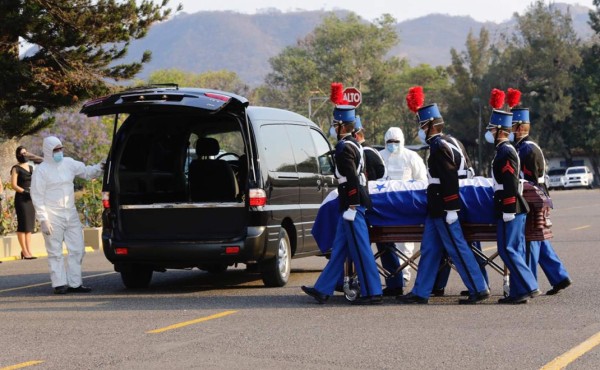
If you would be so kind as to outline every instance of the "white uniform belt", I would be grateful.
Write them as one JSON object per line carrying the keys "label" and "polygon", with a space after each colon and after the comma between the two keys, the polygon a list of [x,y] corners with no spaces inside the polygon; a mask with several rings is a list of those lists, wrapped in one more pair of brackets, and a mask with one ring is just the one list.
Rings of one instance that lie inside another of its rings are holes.
{"label": "white uniform belt", "polygon": [[440,184],[440,180],[441,179],[437,178],[428,177],[428,183],[431,184]]}
{"label": "white uniform belt", "polygon": [[465,176],[465,179],[468,175],[468,170],[459,170],[457,171],[459,176]]}
{"label": "white uniform belt", "polygon": [[[359,175],[359,183],[361,186],[365,186],[367,185],[366,176],[362,173],[360,174]],[[342,184],[347,182],[347,177],[343,176],[343,177],[338,178],[338,184]]]}
{"label": "white uniform belt", "polygon": [[495,183],[494,186],[494,191],[504,190],[503,184],[499,184]]}
{"label": "white uniform belt", "polygon": [[539,177],[537,182],[539,183],[537,184],[544,184],[545,182],[545,177]]}

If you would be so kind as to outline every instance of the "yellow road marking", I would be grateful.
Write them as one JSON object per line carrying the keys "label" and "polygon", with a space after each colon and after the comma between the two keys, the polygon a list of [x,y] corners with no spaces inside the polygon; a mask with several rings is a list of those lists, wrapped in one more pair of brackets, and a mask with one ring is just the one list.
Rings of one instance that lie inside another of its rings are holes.
{"label": "yellow road marking", "polygon": [[[44,282],[46,283],[41,283],[24,286],[0,290],[0,293],[19,290],[27,289],[29,288],[42,286],[51,285],[51,282]],[[99,274],[84,276],[82,279],[107,275],[111,274],[115,274],[117,272],[106,272],[108,273],[103,273]]]}
{"label": "yellow road marking", "polygon": [[571,229],[573,231],[585,229],[591,227],[591,225],[586,225],[584,226],[583,226]]}
{"label": "yellow road marking", "polygon": [[583,342],[565,353],[557,357],[553,360],[539,370],[554,370],[563,369],[578,358],[595,347],[600,344],[600,331],[594,335]]}
{"label": "yellow road marking", "polygon": [[194,320],[184,322],[153,330],[145,332],[151,334],[161,333],[165,331],[171,330],[198,323],[214,319],[223,317],[238,312],[233,310],[231,311],[226,311],[213,315],[196,319]]}
{"label": "yellow road marking", "polygon": [[25,367],[32,366],[42,363],[44,362],[42,361],[27,361],[29,362],[25,362],[18,364],[0,368],[0,370],[9,370],[20,369]]}
{"label": "yellow road marking", "polygon": [[[20,259],[20,256],[7,256],[9,257],[4,257],[0,258],[0,261],[5,262],[12,261],[16,261]],[[39,258],[43,258],[48,256],[47,253],[36,253],[31,255]],[[92,253],[96,251],[95,249],[89,246],[85,246],[85,252],[88,253]],[[62,253],[63,255],[67,255],[68,253],[66,249],[64,248]]]}

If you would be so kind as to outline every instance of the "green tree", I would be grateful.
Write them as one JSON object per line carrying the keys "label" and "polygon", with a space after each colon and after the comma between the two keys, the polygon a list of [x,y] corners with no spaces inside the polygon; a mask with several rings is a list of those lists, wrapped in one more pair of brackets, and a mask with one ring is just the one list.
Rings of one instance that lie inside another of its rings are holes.
{"label": "green tree", "polygon": [[492,51],[489,38],[489,33],[486,29],[482,28],[477,39],[470,31],[465,44],[467,50],[460,52],[453,48],[451,50],[451,64],[447,69],[449,76],[453,82],[452,86],[445,91],[445,97],[448,103],[448,110],[445,115],[448,131],[461,140],[469,153],[470,157],[475,163],[478,174],[484,174],[487,166],[492,149],[483,145],[483,133],[485,128],[484,117],[489,117],[488,99],[491,88],[485,78],[492,59]]}
{"label": "green tree", "polygon": [[533,135],[538,138],[539,144],[550,152],[561,153],[567,158],[571,157],[570,149],[577,143],[572,142],[567,131],[572,113],[572,98],[570,94],[574,86],[573,72],[580,66],[579,41],[572,26],[570,14],[564,14],[542,1],[538,0],[530,6],[525,14],[516,16],[517,24],[516,30],[506,41],[506,48],[501,51],[489,74],[498,83],[497,87],[505,90],[509,87],[517,88],[523,92],[523,106],[531,107],[531,117],[533,125]]}
{"label": "green tree", "polygon": [[[67,1],[45,0],[5,0],[0,3],[0,68],[2,75],[0,82],[0,138],[10,139],[33,133],[50,124],[52,120],[43,118],[46,112],[74,104],[83,99],[109,91],[107,80],[131,79],[151,57],[149,52],[144,53],[139,62],[115,65],[115,61],[125,56],[130,40],[143,37],[152,23],[166,19],[171,9],[164,9],[169,0],[163,0],[159,5],[149,0],[119,2],[112,0],[73,0]],[[19,57],[19,46],[22,41],[34,45],[37,50],[23,57]]]}
{"label": "green tree", "polygon": [[[307,115],[307,106],[310,98],[319,97],[325,98],[329,96],[331,82],[342,82],[345,87],[356,86],[363,94],[363,105],[359,107],[359,111],[370,123],[379,122],[378,107],[371,104],[384,104],[380,101],[375,102],[369,97],[372,92],[370,85],[371,81],[384,75],[389,76],[399,72],[400,62],[396,57],[387,58],[387,54],[398,41],[394,26],[395,21],[390,15],[384,15],[373,23],[366,22],[354,14],[350,14],[343,20],[334,15],[329,16],[312,32],[295,46],[287,47],[277,56],[269,60],[273,71],[266,77],[266,84],[257,90],[255,96],[261,104],[283,107]],[[315,115],[311,118],[326,128],[331,119],[331,109],[319,109]]]}
{"label": "green tree", "polygon": [[[596,179],[600,179],[599,167],[600,163],[600,44],[596,42],[581,47],[582,63],[574,74],[575,84],[572,90],[573,98],[573,114],[569,126],[562,131],[569,135],[570,141],[576,144],[590,159],[596,175]],[[595,10],[590,11],[590,25],[596,34],[600,36],[600,0],[594,0]]]}

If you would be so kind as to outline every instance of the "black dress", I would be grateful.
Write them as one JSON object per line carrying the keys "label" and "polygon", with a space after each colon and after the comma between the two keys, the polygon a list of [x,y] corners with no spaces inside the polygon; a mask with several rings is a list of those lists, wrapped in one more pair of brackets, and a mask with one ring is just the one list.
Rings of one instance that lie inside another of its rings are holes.
{"label": "black dress", "polygon": [[[16,192],[14,200],[14,204],[18,223],[17,232],[33,232],[35,223],[35,212],[29,192],[25,194]],[[17,171],[17,185],[22,188],[26,189],[29,191],[31,186],[31,178],[33,170],[32,166],[29,165],[29,171],[18,165],[11,167]]]}

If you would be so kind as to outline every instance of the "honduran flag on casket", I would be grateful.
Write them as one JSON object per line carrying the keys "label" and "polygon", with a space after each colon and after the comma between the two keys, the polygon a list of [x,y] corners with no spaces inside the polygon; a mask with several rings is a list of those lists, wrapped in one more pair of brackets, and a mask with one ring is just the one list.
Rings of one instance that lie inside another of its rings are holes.
{"label": "honduran flag on casket", "polygon": [[[379,181],[369,181],[368,186],[373,208],[366,213],[367,223],[374,226],[395,226],[418,225],[424,224],[426,215],[427,199],[426,191],[427,183],[421,181],[381,180]],[[461,209],[459,216],[461,222],[480,224],[492,224],[496,223],[493,200],[493,184],[492,179],[481,177],[460,180]],[[338,195],[337,190],[333,190],[321,204],[311,232],[315,238],[321,251],[325,252],[331,249],[335,234],[335,229],[342,212],[339,208]]]}

